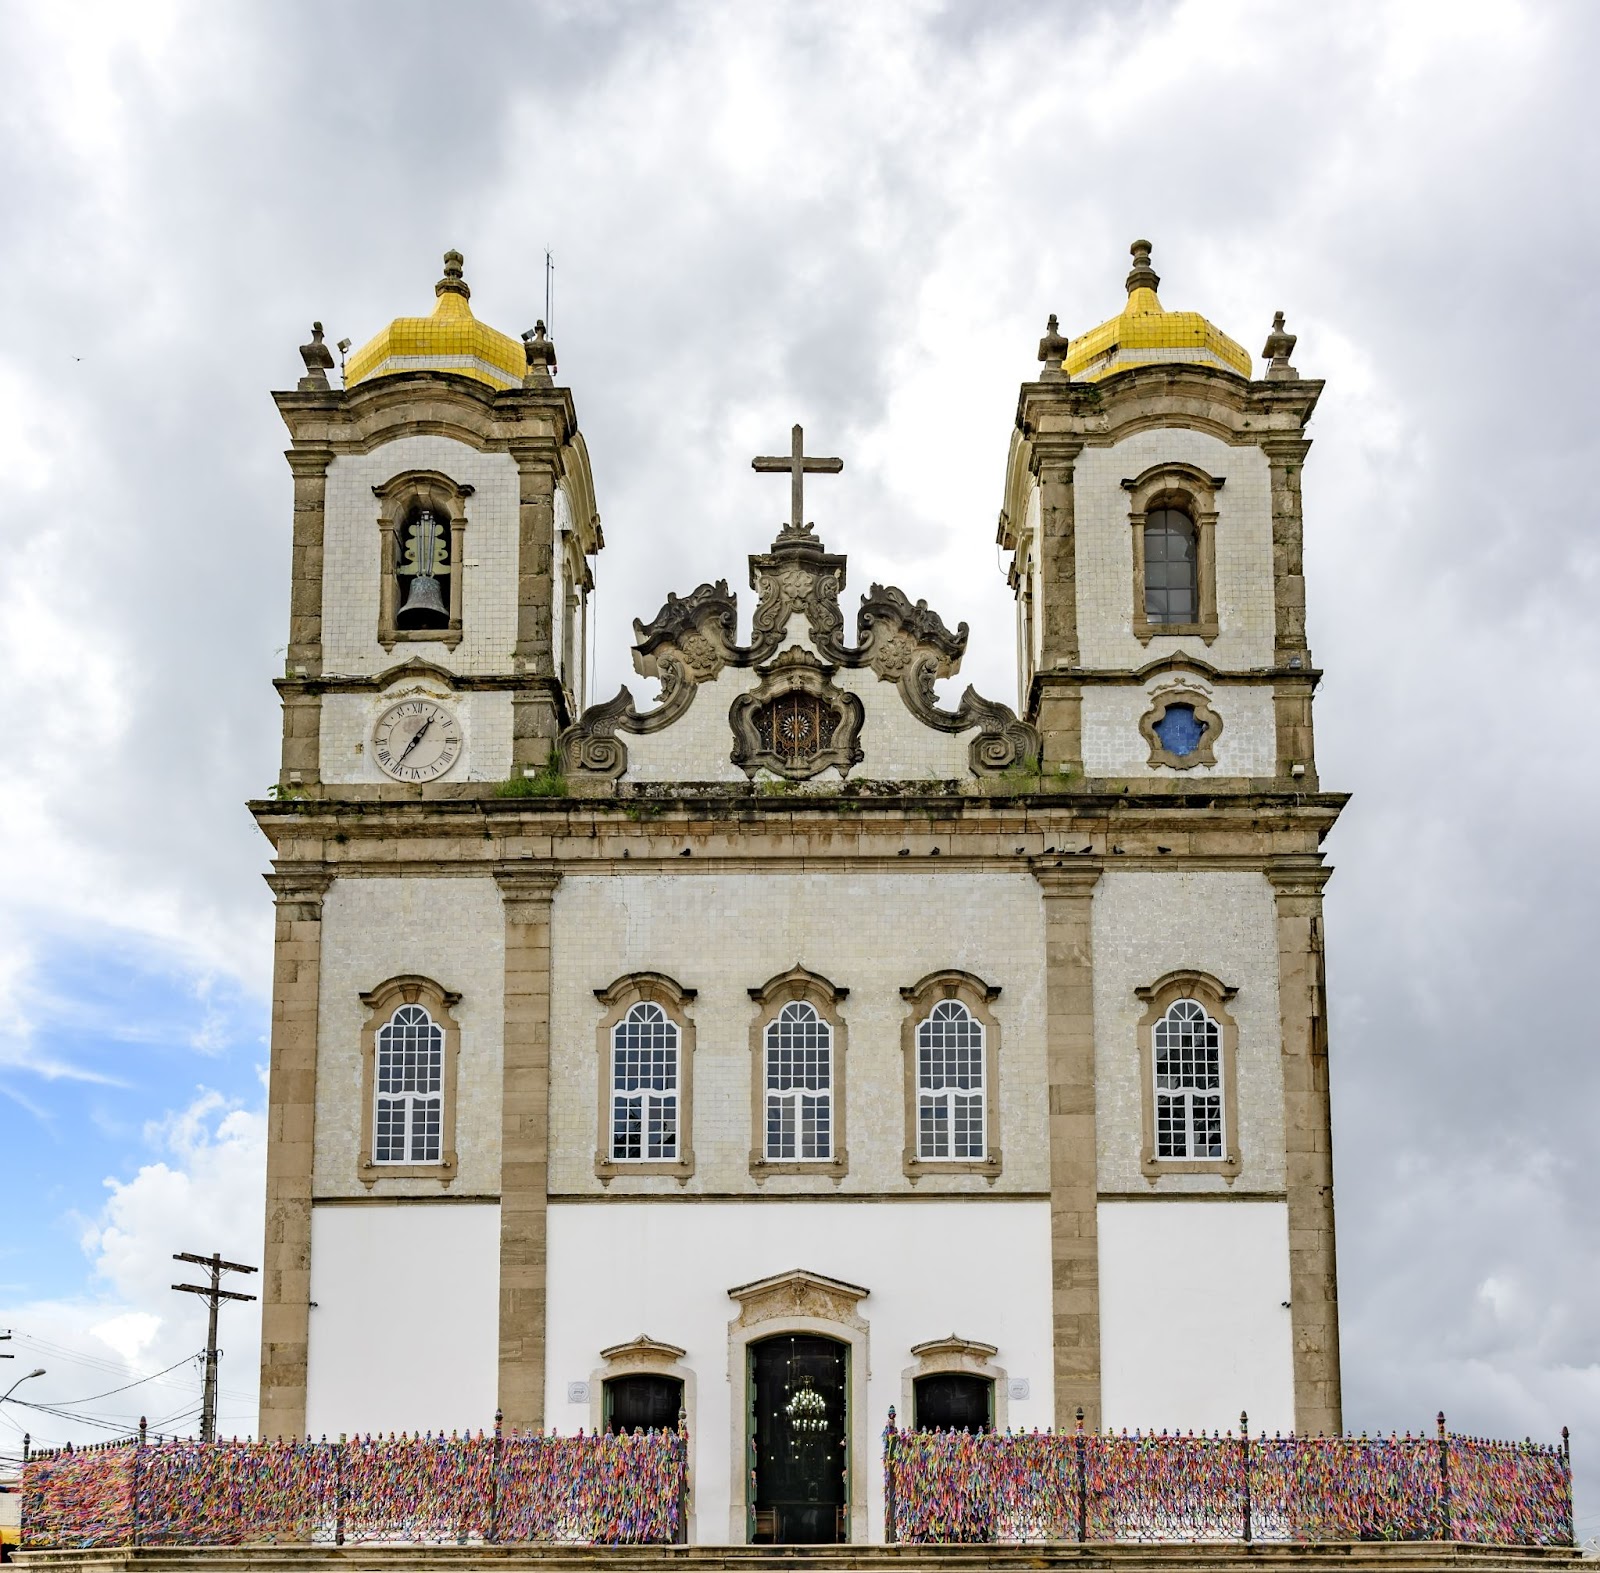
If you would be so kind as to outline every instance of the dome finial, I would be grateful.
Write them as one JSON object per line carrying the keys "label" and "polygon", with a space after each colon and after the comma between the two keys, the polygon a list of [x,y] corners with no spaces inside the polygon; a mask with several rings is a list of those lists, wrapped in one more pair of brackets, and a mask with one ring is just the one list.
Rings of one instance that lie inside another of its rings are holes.
{"label": "dome finial", "polygon": [[1037,359],[1043,364],[1042,377],[1054,379],[1066,377],[1061,363],[1070,347],[1070,341],[1059,333],[1057,314],[1049,313],[1046,333],[1039,343]]}
{"label": "dome finial", "polygon": [[300,347],[300,352],[305,368],[305,374],[300,380],[298,386],[300,391],[324,391],[330,389],[326,373],[334,366],[333,355],[323,341],[324,330],[321,321],[312,323],[312,337],[310,342]]}
{"label": "dome finial", "polygon": [[555,345],[547,338],[546,325],[542,319],[537,321],[535,327],[522,335],[527,368],[523,382],[524,387],[553,387],[553,374],[557,369]]}
{"label": "dome finial", "polygon": [[1148,289],[1154,292],[1159,288],[1160,281],[1151,264],[1152,244],[1147,240],[1137,239],[1130,245],[1130,253],[1135,262],[1126,279],[1125,285],[1130,295],[1138,289]]}
{"label": "dome finial", "polygon": [[452,249],[443,254],[444,274],[434,287],[436,295],[441,296],[447,293],[457,294],[466,299],[470,298],[470,289],[463,277],[464,257],[458,250]]}
{"label": "dome finial", "polygon": [[1266,380],[1298,380],[1299,374],[1288,360],[1297,342],[1297,335],[1288,333],[1285,327],[1285,314],[1278,310],[1274,316],[1273,324],[1261,354],[1269,362],[1265,375]]}

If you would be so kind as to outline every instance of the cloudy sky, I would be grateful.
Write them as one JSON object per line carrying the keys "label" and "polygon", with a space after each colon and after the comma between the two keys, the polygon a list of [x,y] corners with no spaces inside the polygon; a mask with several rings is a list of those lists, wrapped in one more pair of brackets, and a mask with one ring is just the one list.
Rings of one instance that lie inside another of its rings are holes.
{"label": "cloudy sky", "polygon": [[[1594,964],[1599,735],[1585,691],[1600,663],[1593,340],[1600,333],[1593,85],[1600,11],[1584,3],[783,4],[96,4],[0,3],[0,253],[8,312],[0,339],[0,738],[0,1155],[9,1201],[0,1224],[0,1324],[17,1332],[1,1381],[47,1366],[18,1396],[109,1420],[133,1414],[188,1424],[203,1308],[170,1293],[173,1249],[258,1259],[269,917],[262,843],[242,805],[274,779],[291,496],[270,389],[292,386],[310,319],[360,343],[394,315],[429,310],[442,250],[462,248],[479,315],[515,333],[542,311],[544,250],[555,254],[553,332],[591,449],[609,547],[599,562],[599,690],[625,679],[628,620],[706,578],[734,579],[785,512],[783,487],[748,468],[798,421],[847,468],[811,494],[827,543],[850,552],[854,588],[885,578],[973,627],[966,678],[1011,696],[1011,610],[992,544],[1014,402],[1048,311],[1077,333],[1119,309],[1129,240],[1150,237],[1168,307],[1203,310],[1253,351],[1284,308],[1303,374],[1327,378],[1307,479],[1307,563],[1323,783],[1356,795],[1333,841],[1329,925],[1346,1414],[1353,1427],[1423,1426],[1442,1405],[1460,1429],[1549,1438],[1570,1423],[1580,1471],[1600,1485]],[[225,1313],[224,1429],[253,1420],[253,1322]],[[0,1455],[20,1439],[104,1434],[13,1401],[0,1410]],[[1581,1534],[1600,1535],[1600,1488],[1580,1500]],[[175,1364],[156,1384],[98,1396]]]}

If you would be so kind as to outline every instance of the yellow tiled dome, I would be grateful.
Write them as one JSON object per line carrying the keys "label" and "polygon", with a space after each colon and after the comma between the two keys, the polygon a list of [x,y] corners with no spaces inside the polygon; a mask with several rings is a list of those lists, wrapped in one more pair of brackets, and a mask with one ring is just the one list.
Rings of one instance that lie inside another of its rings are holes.
{"label": "yellow tiled dome", "polygon": [[400,375],[419,370],[451,371],[502,389],[522,385],[527,362],[523,344],[475,319],[469,304],[470,291],[462,276],[463,255],[453,250],[444,255],[444,275],[435,286],[437,304],[430,317],[399,317],[347,360],[344,379],[347,387],[378,377]]}
{"label": "yellow tiled dome", "polygon": [[1093,382],[1124,369],[1155,364],[1193,364],[1213,366],[1249,378],[1252,373],[1252,359],[1243,347],[1198,313],[1165,311],[1156,293],[1160,281],[1151,265],[1151,244],[1141,239],[1130,247],[1135,263],[1127,278],[1128,302],[1123,312],[1070,342],[1062,365],[1070,377]]}

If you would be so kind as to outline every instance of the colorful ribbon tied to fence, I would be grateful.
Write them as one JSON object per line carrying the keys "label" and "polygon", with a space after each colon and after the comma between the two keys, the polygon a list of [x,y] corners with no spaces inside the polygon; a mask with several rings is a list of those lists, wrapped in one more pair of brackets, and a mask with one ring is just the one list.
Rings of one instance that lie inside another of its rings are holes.
{"label": "colorful ribbon tied to fence", "polygon": [[682,1538],[688,1440],[683,1433],[660,1431],[629,1435],[385,1436],[329,1441],[221,1442],[170,1441],[36,1455],[23,1466],[23,1544],[32,1549],[61,1549],[130,1544],[160,1546],[319,1543],[565,1542],[583,1544],[667,1544]]}
{"label": "colorful ribbon tied to fence", "polygon": [[1157,1434],[905,1432],[891,1421],[884,1434],[886,1529],[890,1540],[926,1543],[1066,1541],[1153,1542],[1448,1540],[1497,1545],[1572,1545],[1571,1470],[1565,1447],[1495,1442],[1452,1435],[1318,1438]]}

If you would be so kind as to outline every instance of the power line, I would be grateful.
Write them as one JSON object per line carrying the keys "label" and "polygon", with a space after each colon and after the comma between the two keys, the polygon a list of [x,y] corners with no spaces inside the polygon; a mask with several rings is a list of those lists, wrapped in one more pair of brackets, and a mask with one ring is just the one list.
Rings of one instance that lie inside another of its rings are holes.
{"label": "power line", "polygon": [[116,1388],[78,1400],[56,1400],[57,1404],[68,1407],[91,1402],[155,1381],[182,1366],[202,1357],[203,1352],[196,1352],[175,1363],[164,1370],[147,1377],[142,1377]]}
{"label": "power line", "polygon": [[[118,1362],[57,1344],[33,1334],[22,1333],[15,1336],[25,1347],[45,1353],[55,1360],[63,1360],[120,1377],[128,1375],[128,1362]],[[164,1374],[157,1373],[140,1378],[181,1391],[188,1391],[186,1382],[168,1380]],[[219,1387],[219,1396],[247,1404],[254,1401],[254,1394]],[[201,1358],[198,1353],[191,1358]]]}

